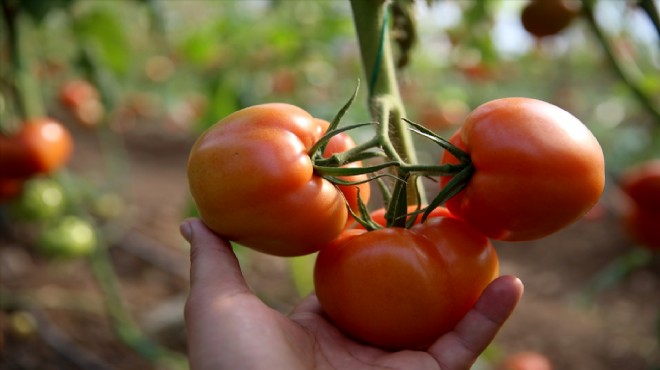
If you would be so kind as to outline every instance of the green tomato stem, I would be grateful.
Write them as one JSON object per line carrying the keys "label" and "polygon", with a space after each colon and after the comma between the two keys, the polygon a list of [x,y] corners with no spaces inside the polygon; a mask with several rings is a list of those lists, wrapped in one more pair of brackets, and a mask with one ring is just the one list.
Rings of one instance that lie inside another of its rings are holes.
{"label": "green tomato stem", "polygon": [[[385,0],[351,0],[354,23],[360,48],[363,68],[366,76],[369,80],[369,96],[368,105],[372,116],[380,125],[379,139],[385,152],[391,159],[412,164],[417,163],[417,158],[411,135],[407,128],[407,123],[400,118],[406,115],[399,91],[389,33],[387,28],[388,4]],[[417,178],[411,177],[407,195],[408,202],[413,203],[420,197],[424,199],[424,194],[418,194]]]}

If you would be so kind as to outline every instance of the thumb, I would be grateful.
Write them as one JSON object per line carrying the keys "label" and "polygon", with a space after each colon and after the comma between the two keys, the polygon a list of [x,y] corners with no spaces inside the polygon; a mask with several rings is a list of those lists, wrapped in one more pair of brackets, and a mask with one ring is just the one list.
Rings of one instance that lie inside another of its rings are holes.
{"label": "thumb", "polygon": [[181,235],[190,243],[191,248],[190,253],[191,265],[190,269],[191,289],[191,296],[198,296],[216,299],[242,292],[248,292],[249,290],[240,269],[238,261],[228,241],[218,236],[205,226],[199,219],[193,218],[182,221],[180,227]]}

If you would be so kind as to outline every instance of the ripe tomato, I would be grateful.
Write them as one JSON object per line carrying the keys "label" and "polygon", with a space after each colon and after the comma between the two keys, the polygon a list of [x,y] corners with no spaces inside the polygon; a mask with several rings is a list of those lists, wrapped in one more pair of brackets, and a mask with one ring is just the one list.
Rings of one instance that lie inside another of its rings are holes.
{"label": "ripe tomato", "polygon": [[4,178],[0,178],[0,204],[10,201],[17,198],[20,194],[22,190],[25,179]]}
{"label": "ripe tomato", "polygon": [[[385,227],[387,226],[387,221],[385,217],[386,212],[386,208],[380,208],[370,213],[370,216],[373,221],[382,226]],[[428,216],[427,220],[431,218],[438,217],[452,217],[452,216],[448,209],[444,207],[436,207]],[[408,213],[414,212],[418,208],[414,205],[412,205],[407,208]],[[420,213],[416,218],[414,224],[417,224],[421,223],[422,216]],[[358,224],[355,228],[363,229],[362,225]]]}
{"label": "ripe tomato", "polygon": [[86,80],[75,79],[68,82],[61,87],[59,93],[59,99],[62,105],[68,108],[73,109],[83,105],[90,100],[99,100],[99,94],[96,88]]}
{"label": "ripe tomato", "polygon": [[578,10],[569,6],[565,0],[531,0],[523,9],[521,15],[521,21],[524,29],[532,35],[540,38],[543,37],[554,35],[565,29],[578,14]]}
{"label": "ripe tomato", "polygon": [[497,369],[500,370],[552,370],[552,365],[549,359],[542,353],[530,351],[521,352],[515,353],[507,357]]}
{"label": "ripe tomato", "polygon": [[[370,184],[366,182],[358,185],[338,185],[339,190],[342,192],[349,205],[354,212],[359,212],[358,195],[358,191],[362,201],[366,204],[370,198]],[[324,152],[324,157],[330,157],[332,154],[344,152],[356,146],[354,141],[346,132],[341,132],[331,138]],[[357,182],[367,180],[368,175],[355,175],[353,176],[340,176],[339,178],[346,181]],[[330,124],[327,121],[317,118],[319,124],[323,127],[324,133]],[[354,162],[344,166],[348,168],[361,167],[362,162]],[[347,223],[352,223],[352,217],[349,215]]]}
{"label": "ripe tomato", "polygon": [[87,255],[93,252],[97,245],[97,239],[95,230],[89,222],[79,217],[70,215],[62,218],[55,224],[48,227],[40,236],[37,246],[39,251],[45,255],[52,257],[77,257]]}
{"label": "ripe tomato", "polygon": [[[463,219],[486,236],[494,239],[514,241],[538,239],[557,231],[578,219],[596,204],[604,188],[604,159],[601,147],[590,131],[575,117],[558,107],[542,101],[528,98],[505,98],[491,101],[476,108],[466,119],[464,126],[450,138],[450,142],[469,153],[474,167],[474,172],[466,188],[446,202],[447,208],[455,215]],[[454,156],[445,151],[441,163],[459,163]],[[443,186],[450,180],[451,176],[443,176],[440,181]]]}
{"label": "ripe tomato", "polygon": [[637,206],[652,212],[660,213],[660,159],[649,161],[632,168],[622,174],[621,180],[619,185],[621,189]]}
{"label": "ripe tomato", "polygon": [[660,211],[653,212],[645,208],[634,205],[624,210],[623,217],[624,226],[626,231],[631,238],[642,246],[652,250],[660,250]]}
{"label": "ripe tomato", "polygon": [[70,110],[77,121],[87,126],[94,126],[100,123],[105,113],[104,107],[100,100],[100,96],[97,89],[87,81],[83,80],[71,80],[61,87],[59,94],[59,99],[62,105]]}
{"label": "ripe tomato", "polygon": [[660,250],[660,160],[655,159],[641,164],[628,170],[622,174],[619,186],[629,201],[622,210],[624,227],[630,237],[644,247],[654,250]]}
{"label": "ripe tomato", "polygon": [[13,136],[0,135],[0,178],[26,178],[38,173],[49,173],[58,169],[68,161],[73,151],[73,139],[68,130],[58,122],[50,118],[37,118],[24,123],[20,130]]}
{"label": "ripe tomato", "polygon": [[321,249],[317,257],[314,273],[314,280],[317,297],[325,312],[340,329],[353,338],[389,350],[416,349],[426,348],[441,335],[451,330],[456,324],[473,306],[484,289],[498,275],[498,261],[496,253],[489,240],[461,220],[451,217],[436,217],[409,229],[399,228],[386,228],[368,232],[361,230],[349,230],[338,240]]}
{"label": "ripe tomato", "polygon": [[203,221],[215,232],[242,245],[267,253],[282,256],[295,256],[313,253],[336,237],[345,228],[348,212],[341,194],[334,185],[313,173],[313,167],[308,151],[324,132],[322,125],[306,111],[292,105],[273,103],[249,107],[229,115],[203,133],[192,147],[188,162],[188,178],[190,190]]}

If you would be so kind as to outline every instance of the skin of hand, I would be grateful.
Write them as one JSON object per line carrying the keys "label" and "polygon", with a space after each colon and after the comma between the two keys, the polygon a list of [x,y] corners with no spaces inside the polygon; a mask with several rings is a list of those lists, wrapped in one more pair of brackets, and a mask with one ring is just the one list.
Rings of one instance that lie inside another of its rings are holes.
{"label": "skin of hand", "polygon": [[191,289],[185,308],[190,370],[255,369],[317,370],[328,369],[363,369],[468,370],[495,336],[522,296],[523,286],[518,277],[502,276],[493,281],[485,290],[473,309],[459,322],[454,330],[442,336],[426,351],[411,351],[389,352],[357,342],[345,336],[326,318],[314,294],[307,297],[287,316],[270,308],[251,292],[244,279],[238,262],[228,242],[212,232],[199,219],[186,219],[181,225],[180,232],[191,245]]}

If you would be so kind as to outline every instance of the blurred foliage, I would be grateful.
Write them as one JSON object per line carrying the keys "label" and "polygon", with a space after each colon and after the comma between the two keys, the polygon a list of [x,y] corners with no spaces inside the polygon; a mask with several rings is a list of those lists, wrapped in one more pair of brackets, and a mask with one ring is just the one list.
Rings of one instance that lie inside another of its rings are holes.
{"label": "blurred foliage", "polygon": [[[40,78],[42,93],[48,102],[62,83],[81,73],[76,63],[81,46],[93,55],[98,68],[111,75],[121,94],[117,109],[125,115],[130,112],[135,123],[121,125],[128,130],[145,120],[160,123],[171,130],[199,132],[229,113],[247,105],[278,100],[300,105],[319,117],[331,117],[361,76],[358,52],[348,3],[333,1],[300,2],[276,1],[223,2],[205,1],[184,2],[154,1],[84,1],[62,0],[48,2],[32,1],[22,2],[33,23],[24,26],[23,39]],[[525,96],[543,99],[564,107],[584,121],[599,138],[607,154],[612,172],[660,152],[658,123],[641,108],[605,62],[599,45],[581,18],[557,36],[536,40],[524,32],[518,16],[525,2],[444,0],[430,3],[415,2],[417,41],[408,58],[408,65],[400,72],[404,101],[413,120],[420,118],[423,110],[435,104],[441,110],[445,102],[461,102],[470,109],[490,99],[506,96]],[[658,37],[646,14],[632,2],[598,1],[595,13],[624,68],[647,94],[659,103],[660,85]],[[357,104],[349,114],[351,120],[366,121],[368,116],[364,106]],[[442,128],[448,134],[454,128],[450,125]],[[433,128],[434,122],[421,122]]]}

